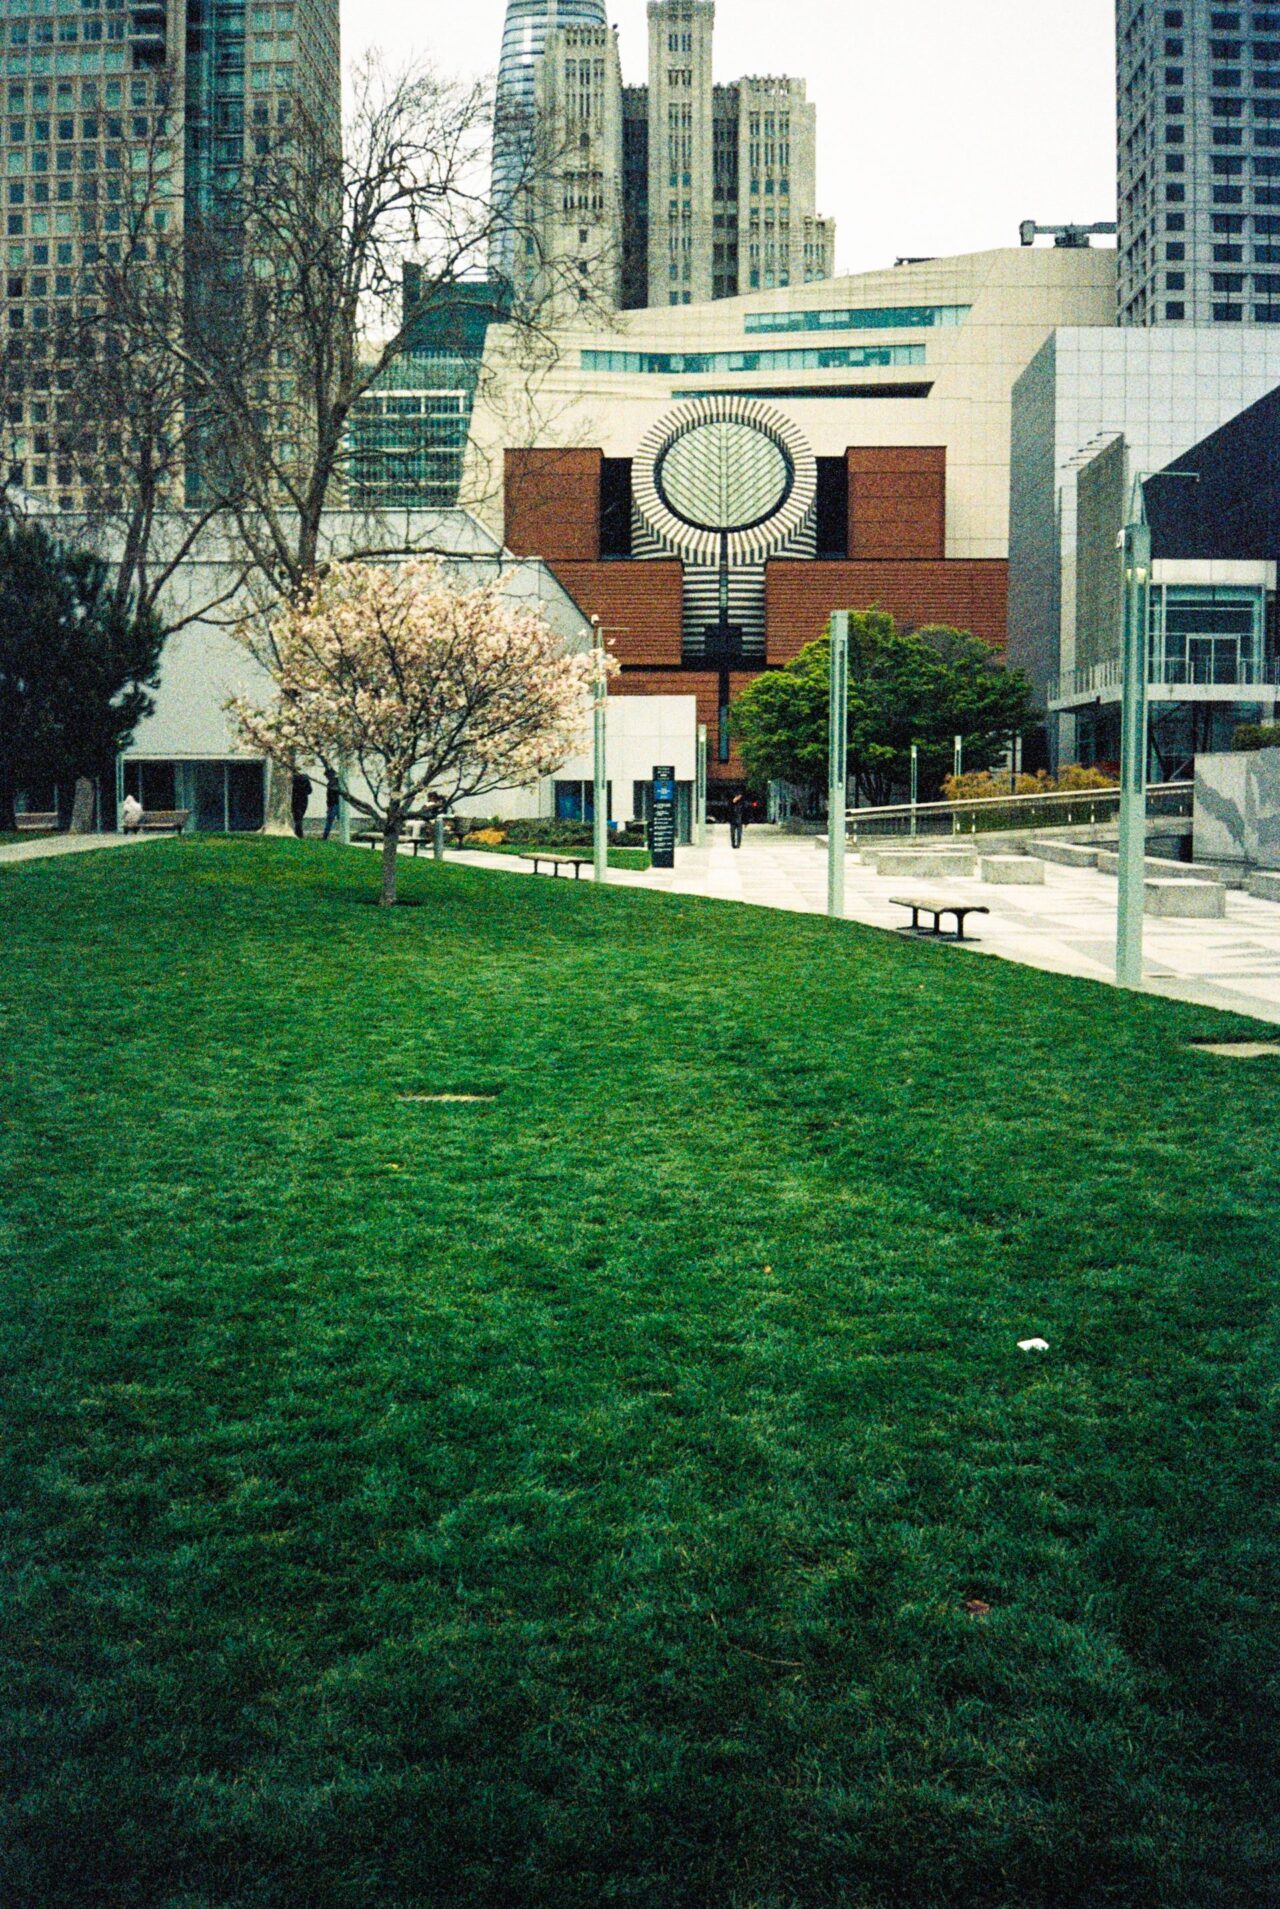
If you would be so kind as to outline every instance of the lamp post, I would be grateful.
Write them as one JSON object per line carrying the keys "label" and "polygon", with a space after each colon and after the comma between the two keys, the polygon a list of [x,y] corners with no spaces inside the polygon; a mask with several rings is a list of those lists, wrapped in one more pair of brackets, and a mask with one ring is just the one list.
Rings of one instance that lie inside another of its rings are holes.
{"label": "lamp post", "polygon": [[596,882],[604,883],[607,875],[608,818],[607,813],[606,709],[607,681],[604,668],[603,633],[599,616],[594,614],[591,619],[593,638],[593,740],[594,750],[593,773],[593,874]]}
{"label": "lamp post", "polygon": [[696,745],[696,781],[695,790],[696,812],[696,825],[695,834],[697,846],[705,848],[707,836],[708,743],[708,725],[700,722],[697,726]]}
{"label": "lamp post", "polygon": [[1135,477],[1129,519],[1122,531],[1123,601],[1120,806],[1119,813],[1116,975],[1119,985],[1136,989],[1142,986],[1142,960],[1146,824],[1145,803],[1147,738],[1147,631],[1151,560],[1151,537],[1141,479]]}
{"label": "lamp post", "polygon": [[846,841],[849,617],[848,611],[833,613],[830,625],[828,841],[828,916],[840,920],[844,915]]}
{"label": "lamp post", "polygon": [[953,740],[953,775],[957,779],[963,774],[963,736],[957,733]]}
{"label": "lamp post", "polygon": [[919,769],[919,750],[917,744],[911,743],[910,750],[910,833],[913,838],[917,835],[917,816]]}

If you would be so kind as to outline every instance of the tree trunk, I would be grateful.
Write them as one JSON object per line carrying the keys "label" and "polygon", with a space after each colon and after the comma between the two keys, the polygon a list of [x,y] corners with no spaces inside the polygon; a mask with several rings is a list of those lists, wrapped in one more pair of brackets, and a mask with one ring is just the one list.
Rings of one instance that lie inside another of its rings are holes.
{"label": "tree trunk", "polygon": [[267,759],[267,781],[263,833],[272,836],[293,836],[293,829],[291,801],[293,771],[291,765]]}
{"label": "tree trunk", "polygon": [[385,825],[382,846],[382,882],[381,905],[385,907],[395,906],[396,891],[398,864],[398,844],[400,833],[399,822]]}

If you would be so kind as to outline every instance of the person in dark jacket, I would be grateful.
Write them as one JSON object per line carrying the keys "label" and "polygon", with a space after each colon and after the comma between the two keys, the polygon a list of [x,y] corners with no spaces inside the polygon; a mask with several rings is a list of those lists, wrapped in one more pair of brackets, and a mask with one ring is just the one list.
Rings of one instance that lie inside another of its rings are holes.
{"label": "person in dark jacket", "polygon": [[328,769],[326,773],[325,793],[326,797],[326,815],[322,838],[327,841],[334,825],[339,820],[341,793],[338,777],[334,769]]}
{"label": "person in dark jacket", "polygon": [[296,770],[293,775],[291,789],[291,812],[294,835],[301,840],[304,830],[304,823],[310,797],[311,783],[308,777]]}
{"label": "person in dark jacket", "polygon": [[746,819],[746,800],[740,792],[732,797],[730,805],[730,833],[731,847],[736,850],[741,847]]}

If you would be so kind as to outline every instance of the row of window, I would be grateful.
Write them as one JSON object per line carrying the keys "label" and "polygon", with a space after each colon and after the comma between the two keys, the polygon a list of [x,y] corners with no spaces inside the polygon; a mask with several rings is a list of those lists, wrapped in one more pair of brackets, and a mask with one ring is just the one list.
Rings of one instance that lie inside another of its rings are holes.
{"label": "row of window", "polygon": [[644,352],[620,350],[583,349],[579,355],[582,370],[632,373],[681,374],[760,371],[780,369],[854,368],[895,365],[919,365],[925,363],[924,345],[891,345],[693,353]]}
{"label": "row of window", "polygon": [[[1238,303],[1221,303],[1213,305],[1211,315],[1214,323],[1244,323],[1247,308]],[[1280,324],[1280,304],[1252,306],[1252,322],[1260,325]],[[1185,300],[1168,300],[1164,306],[1165,320],[1171,322],[1186,321],[1187,312]]]}
{"label": "row of window", "polygon": [[876,308],[848,308],[750,313],[745,318],[745,330],[749,333],[827,330],[849,330],[950,327],[963,324],[972,308],[968,305]]}

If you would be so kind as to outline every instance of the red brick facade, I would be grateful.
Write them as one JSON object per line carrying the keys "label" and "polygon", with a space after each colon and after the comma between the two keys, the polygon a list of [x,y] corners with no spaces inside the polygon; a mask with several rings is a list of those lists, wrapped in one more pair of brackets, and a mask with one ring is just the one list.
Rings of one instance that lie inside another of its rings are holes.
{"label": "red brick facade", "polygon": [[579,562],[596,562],[600,555],[600,491],[602,452],[598,449],[507,449],[504,462],[505,542],[515,554]]}
{"label": "red brick facade", "polygon": [[[768,665],[782,666],[822,632],[833,609],[884,609],[904,628],[939,622],[970,631],[1002,650],[1006,639],[1007,562],[1000,560],[946,560],[946,448],[925,446],[848,448],[848,560],[775,559],[766,565],[765,606]],[[714,782],[740,781],[743,772],[736,748],[722,765],[718,757],[718,678],[715,671],[682,667],[683,566],[677,559],[600,561],[602,451],[598,449],[509,449],[504,474],[506,544],[515,554],[541,556],[587,617],[598,614],[623,671],[610,686],[613,695],[694,695],[711,743],[710,775]],[[759,672],[735,671],[730,695],[736,697]]]}
{"label": "red brick facade", "polygon": [[549,567],[586,616],[600,615],[608,647],[624,666],[642,665],[680,666],[682,653],[683,565],[675,559],[639,563],[626,561],[585,563],[551,560]]}
{"label": "red brick facade", "polygon": [[945,558],[946,500],[946,447],[852,447],[846,453],[848,476],[848,554],[853,561],[936,559]]}
{"label": "red brick facade", "polygon": [[1003,651],[1007,625],[1007,562],[1002,559],[909,562],[808,562],[801,560],[773,560],[766,566],[766,617],[768,663],[777,666],[790,661],[804,644],[821,635],[832,610],[881,608],[906,628],[937,622],[970,631]]}

